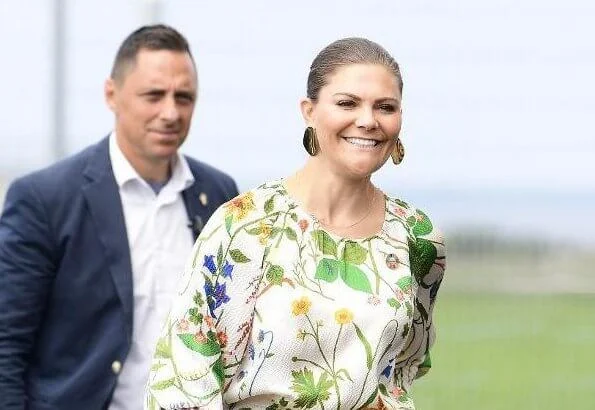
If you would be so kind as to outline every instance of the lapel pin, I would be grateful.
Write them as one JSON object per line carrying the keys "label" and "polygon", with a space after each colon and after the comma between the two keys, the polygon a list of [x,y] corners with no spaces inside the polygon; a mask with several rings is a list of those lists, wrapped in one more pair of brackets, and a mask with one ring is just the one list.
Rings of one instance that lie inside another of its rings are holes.
{"label": "lapel pin", "polygon": [[199,199],[200,203],[204,206],[207,206],[208,202],[208,198],[206,194],[203,192],[202,191],[199,195]]}

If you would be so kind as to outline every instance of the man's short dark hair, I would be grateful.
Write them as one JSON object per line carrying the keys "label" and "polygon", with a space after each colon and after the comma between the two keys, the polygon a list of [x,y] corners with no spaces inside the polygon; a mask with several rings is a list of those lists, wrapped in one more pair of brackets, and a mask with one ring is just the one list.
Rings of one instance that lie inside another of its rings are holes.
{"label": "man's short dark hair", "polygon": [[120,46],[116,55],[111,72],[111,78],[119,82],[123,80],[127,71],[134,66],[138,53],[143,49],[155,51],[164,50],[176,51],[188,53],[192,60],[193,59],[188,42],[184,36],[172,27],[161,24],[143,26],[131,33],[123,42]]}

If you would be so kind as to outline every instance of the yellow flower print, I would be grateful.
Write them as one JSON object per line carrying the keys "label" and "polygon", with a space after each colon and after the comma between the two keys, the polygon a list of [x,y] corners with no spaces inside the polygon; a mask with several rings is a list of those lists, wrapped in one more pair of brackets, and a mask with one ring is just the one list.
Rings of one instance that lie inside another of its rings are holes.
{"label": "yellow flower print", "polygon": [[335,319],[337,323],[342,325],[351,323],[353,319],[353,313],[349,310],[345,308],[344,308],[337,310],[335,313]]}
{"label": "yellow flower print", "polygon": [[308,313],[312,304],[312,303],[308,297],[304,296],[302,296],[302,297],[292,302],[292,313],[296,316],[300,315],[304,315]]}
{"label": "yellow flower print", "polygon": [[255,206],[252,192],[248,192],[231,200],[225,205],[226,211],[226,216],[232,215],[235,221],[238,221],[245,218],[250,212],[250,211],[255,210]]}
{"label": "yellow flower print", "polygon": [[260,232],[259,237],[259,242],[263,245],[265,245],[272,232],[272,226],[265,223],[261,221],[259,225]]}

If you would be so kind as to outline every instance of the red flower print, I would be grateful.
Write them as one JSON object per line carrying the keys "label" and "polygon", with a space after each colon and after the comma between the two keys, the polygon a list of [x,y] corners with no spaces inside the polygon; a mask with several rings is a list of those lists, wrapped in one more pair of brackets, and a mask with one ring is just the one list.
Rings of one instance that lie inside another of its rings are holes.
{"label": "red flower print", "polygon": [[305,232],[309,225],[309,222],[307,220],[303,219],[299,221],[298,224],[303,234],[304,231]]}

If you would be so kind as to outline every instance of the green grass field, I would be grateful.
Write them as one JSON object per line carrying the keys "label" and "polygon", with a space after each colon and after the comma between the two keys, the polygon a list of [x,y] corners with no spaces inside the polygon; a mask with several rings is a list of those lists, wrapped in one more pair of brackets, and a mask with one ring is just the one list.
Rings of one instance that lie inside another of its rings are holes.
{"label": "green grass field", "polygon": [[432,353],[433,369],[415,383],[413,392],[418,410],[535,409],[595,409],[595,295],[543,295],[459,293],[445,292],[439,296],[435,314],[437,329],[437,341]]}

